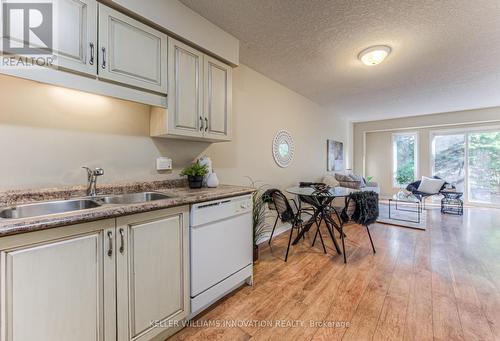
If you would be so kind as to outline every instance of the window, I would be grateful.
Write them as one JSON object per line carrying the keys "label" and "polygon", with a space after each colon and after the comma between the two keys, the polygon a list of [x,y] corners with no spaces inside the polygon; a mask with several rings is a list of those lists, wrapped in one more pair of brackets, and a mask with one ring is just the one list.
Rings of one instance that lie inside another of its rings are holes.
{"label": "window", "polygon": [[393,148],[393,183],[395,187],[399,187],[407,185],[415,180],[417,167],[417,133],[399,133],[397,134],[393,134],[392,140]]}

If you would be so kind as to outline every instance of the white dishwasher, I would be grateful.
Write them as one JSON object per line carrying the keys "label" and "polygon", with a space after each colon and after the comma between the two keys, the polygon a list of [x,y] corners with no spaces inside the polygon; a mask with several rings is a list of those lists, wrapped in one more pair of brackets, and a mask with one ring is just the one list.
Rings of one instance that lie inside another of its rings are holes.
{"label": "white dishwasher", "polygon": [[196,204],[192,206],[190,217],[190,231],[191,313],[190,317],[193,317],[219,299],[246,282],[252,284],[253,270],[252,195],[246,195]]}

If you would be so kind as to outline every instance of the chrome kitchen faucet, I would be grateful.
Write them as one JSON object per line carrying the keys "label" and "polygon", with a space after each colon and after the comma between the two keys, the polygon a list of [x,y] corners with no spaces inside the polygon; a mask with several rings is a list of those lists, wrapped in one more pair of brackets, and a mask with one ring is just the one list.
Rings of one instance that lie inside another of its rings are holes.
{"label": "chrome kitchen faucet", "polygon": [[95,197],[96,195],[96,189],[97,177],[100,176],[104,175],[104,170],[101,168],[97,168],[93,170],[88,167],[83,166],[82,169],[86,169],[87,173],[87,193],[86,191],[87,196]]}

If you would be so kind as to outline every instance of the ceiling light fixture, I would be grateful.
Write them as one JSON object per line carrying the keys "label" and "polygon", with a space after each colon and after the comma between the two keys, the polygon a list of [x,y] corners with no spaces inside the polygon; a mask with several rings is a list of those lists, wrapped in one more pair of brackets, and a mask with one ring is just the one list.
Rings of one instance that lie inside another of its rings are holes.
{"label": "ceiling light fixture", "polygon": [[391,47],[384,45],[380,45],[376,46],[373,46],[365,49],[359,53],[358,57],[362,63],[368,66],[371,66],[379,64],[384,61],[387,56],[391,53]]}

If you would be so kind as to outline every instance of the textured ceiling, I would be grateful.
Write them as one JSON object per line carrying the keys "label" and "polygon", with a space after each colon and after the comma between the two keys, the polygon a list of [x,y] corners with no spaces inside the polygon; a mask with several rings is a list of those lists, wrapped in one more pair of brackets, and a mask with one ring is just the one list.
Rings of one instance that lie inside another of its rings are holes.
{"label": "textured ceiling", "polygon": [[[184,4],[238,38],[241,46],[241,62],[335,112],[348,117],[355,121],[426,114],[500,105],[500,0],[394,0],[344,0],[179,0]],[[356,57],[362,49],[375,44],[388,44],[394,51],[383,64],[372,67],[363,66]]]}

